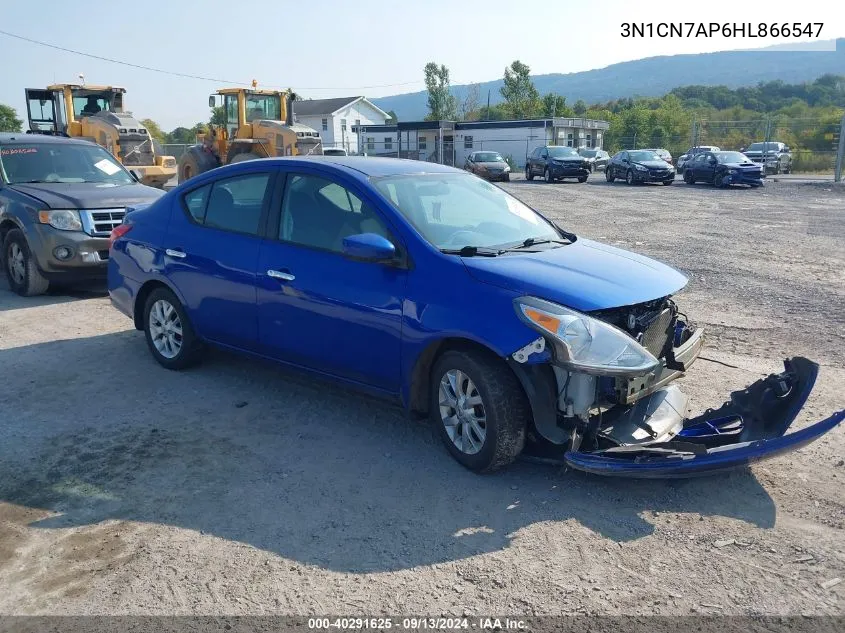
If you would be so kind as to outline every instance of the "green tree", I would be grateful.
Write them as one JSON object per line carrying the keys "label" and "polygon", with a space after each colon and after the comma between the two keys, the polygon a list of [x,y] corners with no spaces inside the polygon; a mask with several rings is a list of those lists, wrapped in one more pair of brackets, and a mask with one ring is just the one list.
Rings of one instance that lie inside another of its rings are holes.
{"label": "green tree", "polygon": [[540,110],[540,103],[539,94],[530,77],[530,67],[516,59],[510,66],[505,69],[504,78],[504,84],[500,91],[511,114],[516,119],[529,118],[536,115]]}
{"label": "green tree", "polygon": [[210,125],[217,126],[223,126],[227,123],[227,118],[226,111],[224,106],[218,106],[211,109],[210,121]]}
{"label": "green tree", "polygon": [[389,112],[388,110],[388,117],[389,117],[386,122],[388,124],[394,124],[398,123],[398,117],[395,112],[394,110],[390,110]]}
{"label": "green tree", "polygon": [[548,93],[542,97],[542,116],[549,118],[554,117],[566,117],[574,115],[572,109],[566,105],[566,97],[552,93]]}
{"label": "green tree", "polygon": [[573,106],[573,110],[576,116],[584,116],[587,110],[587,105],[582,99],[578,99]]}
{"label": "green tree", "polygon": [[428,105],[429,113],[425,120],[453,120],[457,118],[457,99],[451,92],[448,68],[444,65],[438,66],[435,62],[430,62],[424,67],[425,83],[428,94]]}
{"label": "green tree", "polygon": [[16,110],[9,106],[0,103],[0,132],[22,132],[22,120],[17,118],[17,114]]}
{"label": "green tree", "polygon": [[196,134],[193,129],[182,127],[178,127],[167,135],[169,143],[184,144],[194,143],[195,141]]}
{"label": "green tree", "polygon": [[167,135],[163,132],[158,124],[154,121],[150,119],[142,119],[141,122],[148,131],[152,137],[162,143],[167,143]]}

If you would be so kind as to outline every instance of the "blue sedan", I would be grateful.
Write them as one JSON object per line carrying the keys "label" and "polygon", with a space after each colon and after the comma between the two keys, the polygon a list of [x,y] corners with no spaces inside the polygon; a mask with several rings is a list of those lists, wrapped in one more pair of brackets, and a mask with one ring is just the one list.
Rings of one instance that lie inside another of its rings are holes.
{"label": "blue sedan", "polygon": [[632,477],[681,477],[725,470],[801,447],[842,422],[845,410],[792,434],[785,434],[813,388],[818,365],[801,357],[786,359],[783,371],[735,392],[727,404],[694,418],[685,417],[687,398],[675,383],[699,356],[704,333],[680,313],[671,297],[687,283],[685,275],[657,261],[585,239],[566,231],[498,187],[461,170],[422,162],[360,157],[259,159],[216,169],[188,181],[154,203],[131,211],[113,233],[108,273],[111,301],[143,331],[152,356],[165,368],[179,370],[198,362],[209,345],[275,361],[397,401],[413,416],[430,418],[453,457],[470,469],[487,472],[512,462],[524,449],[557,456],[572,467],[594,473]]}

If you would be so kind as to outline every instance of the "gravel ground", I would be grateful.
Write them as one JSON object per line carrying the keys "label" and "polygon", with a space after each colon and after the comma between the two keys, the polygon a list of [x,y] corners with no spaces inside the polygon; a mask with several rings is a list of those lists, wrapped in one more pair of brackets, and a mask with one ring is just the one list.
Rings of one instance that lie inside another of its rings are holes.
{"label": "gravel ground", "polygon": [[[269,366],[218,352],[193,371],[172,374],[153,363],[140,333],[99,294],[76,292],[22,300],[1,286],[0,296],[0,614],[368,614],[387,613],[514,614],[844,614],[845,583],[821,586],[845,575],[845,430],[840,428],[800,451],[731,475],[679,482],[605,480],[523,461],[491,477],[471,474],[453,462],[427,425],[409,422],[391,406]],[[708,187],[607,185],[600,175],[584,185],[512,182],[506,187],[579,234],[660,258],[690,273],[691,283],[678,298],[682,308],[711,333],[706,356],[734,367],[701,360],[682,382],[697,409],[719,404],[730,391],[778,369],[784,355],[803,354],[823,364],[819,382],[798,424],[816,421],[845,406],[845,188],[823,183],[770,183],[764,190],[714,190]]]}

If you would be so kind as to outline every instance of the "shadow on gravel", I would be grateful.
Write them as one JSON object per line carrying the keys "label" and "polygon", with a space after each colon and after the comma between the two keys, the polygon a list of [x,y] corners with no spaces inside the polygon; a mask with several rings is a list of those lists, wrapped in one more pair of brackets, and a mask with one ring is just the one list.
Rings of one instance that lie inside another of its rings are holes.
{"label": "shadow on gravel", "polygon": [[141,332],[128,332],[0,350],[0,365],[8,374],[0,404],[0,501],[57,513],[30,526],[46,528],[85,526],[112,519],[176,526],[251,545],[306,564],[347,572],[387,571],[454,560],[507,548],[519,529],[540,522],[574,521],[617,543],[652,535],[651,512],[678,512],[734,518],[765,528],[775,524],[775,503],[750,473],[679,482],[619,481],[575,474],[552,467],[523,462],[495,475],[478,476],[455,464],[428,425],[411,422],[391,405],[263,363],[215,352],[197,369],[176,373],[161,368],[149,357]]}
{"label": "shadow on gravel", "polygon": [[48,290],[47,294],[33,297],[22,297],[13,292],[9,288],[5,274],[0,268],[0,312],[37,307],[105,296],[107,292],[105,285],[80,287],[52,287]]}

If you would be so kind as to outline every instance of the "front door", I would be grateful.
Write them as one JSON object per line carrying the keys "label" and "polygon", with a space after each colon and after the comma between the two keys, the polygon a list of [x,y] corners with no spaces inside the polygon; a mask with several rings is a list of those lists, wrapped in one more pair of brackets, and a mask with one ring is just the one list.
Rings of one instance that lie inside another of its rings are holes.
{"label": "front door", "polygon": [[258,265],[258,305],[259,335],[263,352],[282,360],[394,393],[399,391],[402,311],[407,270],[402,263],[378,263],[352,260],[343,254],[343,238],[352,234],[375,233],[389,238],[400,252],[405,249],[387,228],[387,224],[364,194],[352,183],[337,182],[315,171],[288,172],[278,216],[271,224],[274,236],[262,245]]}
{"label": "front door", "polygon": [[201,335],[213,341],[242,349],[253,350],[257,344],[256,273],[259,251],[272,192],[275,173],[271,171],[255,171],[216,181],[191,190],[174,202],[179,208],[173,210],[166,241],[166,275],[174,284],[181,295],[194,325]]}

